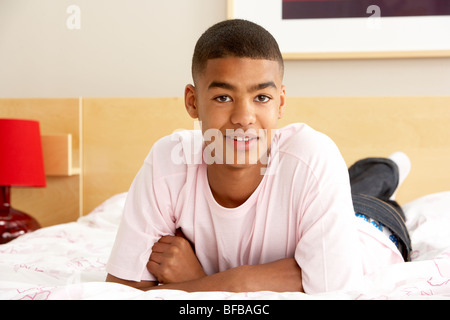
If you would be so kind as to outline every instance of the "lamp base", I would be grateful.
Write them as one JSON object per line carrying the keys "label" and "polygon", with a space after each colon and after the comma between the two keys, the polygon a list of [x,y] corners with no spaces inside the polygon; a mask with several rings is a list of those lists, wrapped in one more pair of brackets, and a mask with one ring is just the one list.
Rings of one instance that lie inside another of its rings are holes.
{"label": "lamp base", "polygon": [[28,232],[34,231],[40,228],[40,226],[37,220],[25,213],[15,209],[10,206],[10,186],[0,186],[0,244],[6,243]]}
{"label": "lamp base", "polygon": [[0,244],[4,244],[28,232],[34,231],[40,228],[40,226],[36,219],[23,212],[16,210],[12,208],[9,208],[9,213],[6,215],[0,215]]}

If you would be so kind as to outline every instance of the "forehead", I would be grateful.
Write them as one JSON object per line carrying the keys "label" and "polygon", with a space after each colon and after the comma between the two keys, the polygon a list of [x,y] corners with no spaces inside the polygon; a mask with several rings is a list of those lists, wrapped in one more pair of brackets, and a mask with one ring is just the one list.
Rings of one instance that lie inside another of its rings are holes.
{"label": "forehead", "polygon": [[262,59],[257,59],[233,57],[209,59],[203,71],[196,76],[197,84],[203,87],[207,87],[213,82],[223,82],[238,85],[243,84],[265,83],[271,81],[280,85],[283,77],[280,65],[277,61]]}

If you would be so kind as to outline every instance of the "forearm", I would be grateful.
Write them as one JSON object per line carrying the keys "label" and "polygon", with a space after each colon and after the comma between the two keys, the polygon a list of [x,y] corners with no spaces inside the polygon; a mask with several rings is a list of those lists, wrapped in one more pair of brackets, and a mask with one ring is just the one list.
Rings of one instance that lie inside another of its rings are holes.
{"label": "forearm", "polygon": [[239,292],[269,291],[280,292],[303,292],[301,277],[301,271],[294,259],[283,259],[273,262],[260,265],[247,265],[234,268],[222,272],[207,276],[194,280],[167,284],[148,288],[149,290],[154,289],[175,289],[189,292],[202,291],[216,291]]}
{"label": "forearm", "polygon": [[107,274],[107,276],[105,280],[107,282],[112,282],[121,284],[136,288],[137,289],[143,290],[145,291],[150,289],[153,287],[158,285],[158,281],[139,281],[141,282],[125,280],[116,277],[110,274]]}

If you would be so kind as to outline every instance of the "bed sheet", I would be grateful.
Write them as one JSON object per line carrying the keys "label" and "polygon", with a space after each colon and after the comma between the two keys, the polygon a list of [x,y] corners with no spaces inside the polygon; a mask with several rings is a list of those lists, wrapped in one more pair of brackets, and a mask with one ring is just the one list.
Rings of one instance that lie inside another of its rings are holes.
{"label": "bed sheet", "polygon": [[234,293],[226,292],[201,292],[189,293],[178,290],[157,290],[145,292],[119,284],[103,282],[106,276],[105,266],[112,247],[124,204],[126,193],[116,195],[107,200],[88,215],[80,218],[75,222],[43,228],[0,246],[0,299],[28,300],[73,299],[109,299],[192,300],[207,299],[211,300],[298,299],[450,299],[450,191],[425,196],[403,206],[407,219],[407,226],[410,232],[413,247],[412,262],[393,265],[365,277],[360,291],[338,291],[312,295],[299,293],[251,292]]}

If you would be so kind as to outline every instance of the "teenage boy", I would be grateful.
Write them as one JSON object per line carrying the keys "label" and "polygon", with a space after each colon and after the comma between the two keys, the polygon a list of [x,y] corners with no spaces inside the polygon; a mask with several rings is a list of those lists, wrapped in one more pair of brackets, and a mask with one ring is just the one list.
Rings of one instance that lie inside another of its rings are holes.
{"label": "teenage boy", "polygon": [[152,148],[129,191],[122,220],[108,266],[107,280],[125,284],[142,289],[178,289],[188,291],[299,291],[314,293],[355,288],[364,274],[382,266],[403,261],[402,256],[392,242],[380,232],[355,216],[347,167],[335,144],[327,137],[304,124],[293,124],[277,130],[278,119],[282,117],[286,102],[286,95],[283,80],[284,64],[278,45],[269,32],[254,23],[243,20],[228,20],[212,26],[199,39],[195,48],[192,63],[193,84],[185,87],[185,106],[190,116],[200,121],[201,129],[173,134],[158,141]]}

